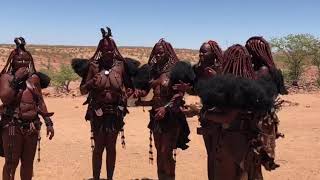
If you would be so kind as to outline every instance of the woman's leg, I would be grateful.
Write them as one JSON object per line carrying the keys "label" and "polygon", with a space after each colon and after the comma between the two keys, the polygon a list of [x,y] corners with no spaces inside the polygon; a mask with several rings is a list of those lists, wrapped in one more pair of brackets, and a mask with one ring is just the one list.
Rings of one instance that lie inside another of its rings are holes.
{"label": "woman's leg", "polygon": [[[14,178],[15,172],[18,165],[19,161],[22,151],[22,144],[23,138],[17,127],[14,128],[14,134],[13,136],[9,136],[9,128],[12,128],[10,127],[2,129],[2,136],[3,144],[5,159],[5,163],[3,169],[3,180],[13,180]],[[12,174],[13,178],[10,178]],[[12,145],[10,148],[10,144]]]}
{"label": "woman's leg", "polygon": [[29,135],[24,135],[23,138],[23,148],[21,160],[20,174],[21,180],[30,180],[32,179],[33,171],[33,164],[36,151],[38,138],[38,134],[36,132],[35,134]]}
{"label": "woman's leg", "polygon": [[100,175],[102,162],[102,155],[105,147],[106,133],[101,131],[98,131],[94,133],[94,149],[92,155],[92,160],[93,174],[93,178],[94,180],[98,180],[100,179]]}
{"label": "woman's leg", "polygon": [[109,132],[107,133],[106,142],[106,148],[107,154],[106,161],[107,167],[106,165],[107,170],[107,174],[108,180],[112,180],[113,178],[114,171],[115,167],[116,157],[116,146],[117,138],[119,133],[117,132]]}

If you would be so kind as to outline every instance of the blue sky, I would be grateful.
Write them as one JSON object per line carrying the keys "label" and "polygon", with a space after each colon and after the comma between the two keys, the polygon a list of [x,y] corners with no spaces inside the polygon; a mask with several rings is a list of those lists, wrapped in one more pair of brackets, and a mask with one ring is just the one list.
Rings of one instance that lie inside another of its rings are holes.
{"label": "blue sky", "polygon": [[244,43],[251,35],[261,35],[267,38],[283,36],[292,33],[310,33],[316,36],[320,36],[320,1],[272,0],[235,0],[231,1],[199,0],[103,0],[79,0],[75,1],[67,0],[0,0],[0,43],[12,43],[15,36],[24,36],[29,44],[78,45],[97,45],[100,38],[100,27],[111,26],[114,38],[119,46],[151,46],[163,37],[178,48],[189,48],[198,49],[202,42],[212,39],[216,41],[224,48],[235,43]]}

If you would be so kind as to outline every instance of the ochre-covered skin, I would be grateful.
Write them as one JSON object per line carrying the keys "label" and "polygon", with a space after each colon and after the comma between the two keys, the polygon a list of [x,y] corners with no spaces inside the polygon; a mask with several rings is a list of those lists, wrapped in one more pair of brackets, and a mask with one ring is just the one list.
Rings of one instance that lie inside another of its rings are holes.
{"label": "ochre-covered skin", "polygon": [[17,50],[12,51],[11,55],[10,55],[12,59],[12,67],[13,71],[15,71],[20,68],[23,67],[27,67],[32,63],[33,59],[29,51],[24,51],[20,49],[15,49]]}
{"label": "ochre-covered skin", "polygon": [[[255,152],[254,146],[250,146],[254,141],[257,136],[258,129],[257,125],[266,112],[249,111],[244,109],[238,109],[230,107],[205,107],[205,105],[201,111],[200,120],[202,128],[197,131],[203,135],[208,155],[208,180],[259,180],[263,179],[261,171],[261,161],[259,156]],[[255,75],[250,62],[250,58],[246,50],[240,45],[234,45],[227,49],[224,55],[225,57],[222,69],[223,69],[222,74],[226,74],[230,73],[236,76],[255,79]]]}
{"label": "ochre-covered skin", "polygon": [[13,102],[15,98],[16,94],[16,92],[15,90],[14,92],[10,86],[10,82],[13,80],[13,76],[10,74],[2,74],[0,77],[0,94],[1,100],[3,104],[9,104]]}
{"label": "ochre-covered skin", "polygon": [[[29,74],[29,77],[33,72],[34,74],[34,70],[33,59],[30,53],[21,45],[17,46],[17,48],[13,50],[10,54],[6,64],[1,73],[0,82],[1,87],[0,95],[1,99],[4,104],[8,104],[15,99],[15,92],[10,88],[9,83],[13,78],[14,73],[18,73],[19,73],[25,77]],[[18,70],[20,68],[19,72],[17,72]]]}
{"label": "ochre-covered skin", "polygon": [[50,140],[54,135],[53,124],[49,117],[54,113],[48,113],[45,103],[42,96],[40,84],[40,78],[36,75],[33,60],[31,54],[25,50],[23,42],[22,44],[17,44],[17,49],[13,50],[9,57],[8,62],[1,73],[0,82],[0,98],[3,104],[3,109],[1,113],[1,132],[4,152],[5,162],[2,179],[5,180],[9,180],[13,179],[19,160],[21,160],[21,179],[26,180],[31,180],[33,171],[33,163],[41,124],[39,116],[40,115],[44,118],[47,126],[47,134],[50,134]]}
{"label": "ochre-covered skin", "polygon": [[[276,85],[277,90],[277,94],[274,98],[279,94],[283,95],[288,94],[288,92],[284,85],[283,77],[280,70],[278,70],[275,63],[274,63],[269,43],[262,37],[257,36],[253,36],[246,41],[246,47],[251,56],[253,67],[256,73],[257,79],[262,79],[266,77],[271,77],[271,81]],[[278,132],[279,121],[278,117],[276,113],[276,109],[272,109],[267,113],[263,119],[263,123],[260,123],[259,129],[262,133],[258,136],[261,140],[262,147],[261,153],[264,157],[263,156],[262,164],[266,170],[273,170],[280,166],[274,162],[275,158],[275,153],[276,139],[284,135]]]}
{"label": "ochre-covered skin", "polygon": [[[3,180],[10,180],[10,171],[14,175],[15,170],[19,162],[20,158],[23,165],[21,167],[21,179],[31,179],[32,175],[33,167],[33,160],[35,155],[37,142],[38,138],[38,134],[40,130],[40,122],[38,110],[40,108],[45,111],[47,111],[45,104],[43,100],[42,96],[38,96],[39,100],[39,103],[35,102],[35,93],[41,95],[41,89],[38,89],[35,85],[39,83],[39,79],[36,75],[32,75],[26,82],[28,84],[25,90],[21,90],[18,92],[10,105],[4,104],[4,108],[14,107],[16,104],[15,112],[15,116],[17,116],[21,124],[33,124],[34,127],[24,129],[20,129],[18,124],[14,129],[15,133],[12,140],[14,145],[12,148],[14,151],[10,152],[9,147],[10,143],[9,128],[10,119],[7,119],[5,115],[2,116],[3,126],[2,132],[2,136],[4,152],[4,156],[6,157],[6,161],[3,172]],[[0,90],[1,88],[10,89],[10,87],[1,86]],[[12,152],[12,158],[10,161],[9,157]],[[16,90],[11,89],[12,93]]]}
{"label": "ochre-covered skin", "polygon": [[203,43],[199,50],[199,61],[195,66],[195,71],[197,80],[203,79],[205,78],[209,78],[214,75],[222,73],[221,72],[221,66],[223,62],[223,55],[222,51],[218,45],[215,41],[210,40],[210,41]]}
{"label": "ochre-covered skin", "polygon": [[91,58],[88,72],[86,77],[82,81],[80,87],[81,94],[88,94],[88,108],[86,116],[86,120],[90,120],[93,135],[94,145],[92,159],[93,173],[93,177],[95,180],[100,178],[100,174],[102,162],[102,155],[105,148],[107,152],[107,173],[108,179],[112,179],[115,167],[116,155],[116,142],[119,131],[121,131],[124,125],[123,119],[127,112],[127,98],[132,95],[133,85],[126,69],[126,63],[120,54],[112,38],[106,35],[105,34],[100,41],[94,56]]}
{"label": "ochre-covered skin", "polygon": [[[195,85],[200,81],[204,81],[218,74],[221,74],[223,59],[223,54],[221,49],[216,42],[210,40],[210,41],[203,43],[199,50],[199,62],[196,64],[194,69],[196,74],[196,80]],[[207,163],[208,179],[211,180],[214,178],[214,163],[215,145],[217,141],[217,136],[211,132],[215,132],[217,128],[217,123],[212,121],[208,121],[208,119],[217,119],[216,117],[204,118],[202,113],[200,113],[199,120],[201,124],[201,127],[197,129],[198,133],[202,135],[206,149],[207,155]],[[228,116],[224,115],[218,117],[224,121],[228,121],[233,118]],[[204,109],[200,110],[204,112]],[[206,116],[212,116],[211,114]]]}
{"label": "ochre-covered skin", "polygon": [[183,103],[184,92],[180,92],[176,90],[173,90],[173,84],[170,83],[170,70],[178,60],[176,55],[170,43],[167,42],[162,39],[154,46],[149,59],[149,64],[152,68],[150,73],[151,79],[148,90],[136,90],[135,95],[138,98],[146,96],[151,88],[153,91],[153,97],[151,103],[152,108],[150,111],[150,122],[148,126],[153,135],[157,152],[157,172],[160,180],[169,179],[175,179],[175,160],[173,159],[174,153],[174,149],[180,148],[185,150],[188,146],[185,144],[189,141],[188,134],[190,133],[185,116],[181,110]]}
{"label": "ochre-covered skin", "polygon": [[255,131],[256,123],[260,120],[261,116],[255,116],[250,112],[234,109],[221,109],[217,108],[216,110],[210,111],[203,110],[204,114],[200,117],[210,122],[210,127],[203,128],[201,132],[204,136],[205,144],[208,154],[208,178],[211,180],[248,180],[255,179],[259,180],[263,179],[262,177],[260,159],[249,146],[251,142],[251,137],[255,136]]}

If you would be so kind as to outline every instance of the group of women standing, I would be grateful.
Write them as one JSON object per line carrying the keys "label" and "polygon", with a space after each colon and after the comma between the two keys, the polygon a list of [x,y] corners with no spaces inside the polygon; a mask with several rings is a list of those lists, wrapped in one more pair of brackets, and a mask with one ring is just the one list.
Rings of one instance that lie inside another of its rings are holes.
{"label": "group of women standing", "polygon": [[[263,180],[261,166],[268,170],[273,170],[279,166],[275,161],[275,140],[282,135],[278,131],[278,118],[275,111],[281,106],[277,100],[278,94],[287,94],[283,81],[282,73],[275,65],[268,42],[261,37],[251,37],[244,46],[238,44],[232,45],[223,52],[217,42],[211,40],[202,44],[199,51],[199,61],[193,66],[187,62],[179,60],[171,44],[161,38],[153,47],[147,64],[142,65],[137,61],[122,56],[112,37],[111,28],[101,29],[102,37],[92,59],[73,59],[71,64],[75,72],[82,77],[80,88],[82,94],[87,95],[87,99],[84,103],[88,106],[85,118],[91,125],[93,151],[92,156],[93,180],[100,180],[103,150],[107,151],[106,171],[109,180],[113,179],[116,159],[116,144],[118,135],[121,134],[122,144],[125,145],[123,129],[125,116],[128,112],[127,103],[128,98],[132,97],[136,99],[136,106],[151,106],[149,127],[150,131],[150,145],[149,158],[153,161],[153,139],[156,150],[157,173],[160,180],[175,180],[176,152],[177,147],[185,151],[188,147],[190,130],[187,121],[187,116],[191,110],[184,100],[186,94],[199,96],[203,107],[197,111],[200,125],[196,132],[203,137],[207,153],[208,180]],[[32,178],[33,163],[41,124],[39,116],[42,116],[47,127],[47,132],[51,139],[54,135],[53,124],[50,118],[53,114],[48,112],[41,93],[41,89],[47,87],[50,81],[48,77],[36,71],[31,54],[25,50],[25,40],[21,37],[14,39],[17,47],[12,53],[0,76],[0,97],[2,102],[0,123],[1,127],[2,145],[6,162],[3,172],[3,179],[13,179],[20,158],[22,162],[21,173],[21,179],[28,180]],[[149,101],[141,100],[152,91],[153,98]]]}

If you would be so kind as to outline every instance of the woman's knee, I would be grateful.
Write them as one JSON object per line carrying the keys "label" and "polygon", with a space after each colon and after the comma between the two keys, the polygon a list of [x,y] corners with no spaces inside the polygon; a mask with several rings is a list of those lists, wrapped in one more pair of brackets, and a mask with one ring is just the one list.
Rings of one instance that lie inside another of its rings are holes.
{"label": "woman's knee", "polygon": [[98,144],[94,146],[93,153],[96,154],[102,154],[104,150],[104,146],[100,144]]}
{"label": "woman's knee", "polygon": [[19,162],[19,158],[16,158],[12,157],[14,158],[10,159],[7,158],[5,162],[5,166],[7,167],[14,168],[14,169],[18,166]]}
{"label": "woman's knee", "polygon": [[106,149],[108,154],[115,154],[116,152],[116,145],[114,144],[110,145],[107,145]]}
{"label": "woman's knee", "polygon": [[116,150],[116,145],[118,133],[110,133],[107,135],[106,148],[108,152],[115,152]]}
{"label": "woman's knee", "polygon": [[33,167],[33,161],[34,163],[33,159],[31,160],[22,160],[21,158],[21,167]]}
{"label": "woman's knee", "polygon": [[171,149],[161,148],[160,151],[156,152],[158,153],[160,158],[166,161],[170,161],[173,160],[173,153]]}

